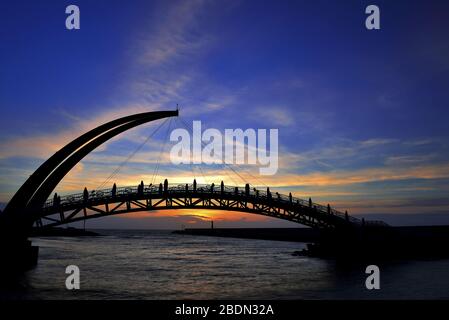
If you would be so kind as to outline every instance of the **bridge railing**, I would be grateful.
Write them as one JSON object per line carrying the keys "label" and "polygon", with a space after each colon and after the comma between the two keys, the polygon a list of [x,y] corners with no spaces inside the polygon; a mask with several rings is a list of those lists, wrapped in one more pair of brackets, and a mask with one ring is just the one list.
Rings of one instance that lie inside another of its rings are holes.
{"label": "bridge railing", "polygon": [[[224,186],[223,193],[227,195],[234,195],[254,197],[262,199],[270,199],[279,203],[298,205],[305,207],[310,207],[310,205],[319,212],[334,215],[347,220],[353,223],[361,224],[361,220],[345,214],[335,209],[302,199],[281,194],[277,192],[269,192],[251,187],[248,191],[244,187]],[[131,186],[117,187],[115,193],[115,197],[120,197],[139,194],[146,195],[161,195],[161,185],[144,185],[141,192],[139,186]],[[62,196],[58,201],[60,206],[78,204],[84,202],[84,193],[79,193]],[[103,200],[106,198],[113,198],[113,189],[92,190],[88,192],[88,200]],[[196,184],[196,193],[218,194],[222,193],[220,185],[214,185],[212,189],[212,184]],[[168,192],[186,192],[194,192],[194,184],[169,184],[167,188]],[[54,206],[53,199],[48,199],[44,206],[44,210]],[[164,188],[162,185],[162,193]]]}

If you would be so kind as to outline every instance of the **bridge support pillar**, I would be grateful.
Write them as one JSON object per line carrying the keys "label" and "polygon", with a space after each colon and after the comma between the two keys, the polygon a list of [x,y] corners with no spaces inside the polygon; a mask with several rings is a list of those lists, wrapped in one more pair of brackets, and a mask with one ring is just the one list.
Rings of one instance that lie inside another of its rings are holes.
{"label": "bridge support pillar", "polygon": [[38,261],[39,246],[33,246],[30,240],[25,240],[18,243],[4,242],[0,243],[0,270],[3,272],[7,272],[7,274],[13,273],[17,273],[29,270],[36,266]]}
{"label": "bridge support pillar", "polygon": [[33,246],[31,241],[27,238],[30,233],[32,225],[31,221],[22,221],[22,215],[19,213],[10,217],[0,215],[0,271],[7,276],[10,274],[23,272],[35,267],[38,261],[38,255],[39,247]]}

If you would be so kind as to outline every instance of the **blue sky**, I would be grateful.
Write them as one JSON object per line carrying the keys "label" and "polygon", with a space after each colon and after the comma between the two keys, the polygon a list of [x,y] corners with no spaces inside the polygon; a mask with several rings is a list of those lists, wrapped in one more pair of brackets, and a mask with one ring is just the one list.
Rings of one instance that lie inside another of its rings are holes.
{"label": "blue sky", "polygon": [[[0,5],[0,134],[0,202],[6,202],[34,169],[60,147],[88,129],[121,115],[148,110],[173,109],[179,103],[184,121],[201,120],[204,125],[222,130],[226,128],[279,128],[280,169],[275,177],[260,177],[265,183],[304,198],[311,196],[318,201],[327,202],[356,214],[377,214],[388,220],[420,213],[423,223],[440,223],[449,211],[449,125],[449,39],[449,5],[442,1],[216,1],[18,1],[2,1]],[[58,192],[65,193],[98,186],[154,128],[155,123],[123,134],[84,159],[58,186]],[[115,177],[119,184],[132,184],[152,177],[163,137],[162,131]],[[124,224],[147,221],[148,226],[168,226],[189,220],[200,226],[207,220],[192,213],[182,217],[176,216],[153,218],[139,216],[132,220],[123,217],[113,218]],[[381,30],[369,31],[365,28],[365,6],[376,3],[381,9]],[[77,3],[81,12],[81,30],[65,30],[65,6]],[[279,222],[242,217],[223,219],[222,225],[277,226]],[[182,180],[192,178],[191,168],[174,167],[163,161],[160,174]],[[203,167],[208,183],[224,175],[218,169]],[[93,224],[107,227],[108,219]]]}

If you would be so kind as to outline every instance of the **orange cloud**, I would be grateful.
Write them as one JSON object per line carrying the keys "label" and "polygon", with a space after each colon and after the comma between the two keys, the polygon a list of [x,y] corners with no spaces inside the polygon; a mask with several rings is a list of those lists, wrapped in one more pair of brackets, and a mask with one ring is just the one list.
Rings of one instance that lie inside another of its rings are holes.
{"label": "orange cloud", "polygon": [[152,217],[170,217],[189,216],[193,216],[201,220],[206,221],[239,221],[243,220],[248,221],[265,221],[269,218],[259,215],[246,213],[242,212],[228,211],[217,210],[197,209],[177,209],[175,210],[165,210],[153,211],[141,212],[129,213],[122,215],[124,218],[137,219]]}
{"label": "orange cloud", "polygon": [[[314,187],[345,186],[358,183],[390,181],[412,179],[428,179],[449,178],[449,164],[442,164],[440,165],[427,165],[411,167],[399,167],[372,168],[348,171],[315,172],[301,175],[299,174],[280,174],[270,177],[261,178],[254,175],[252,177],[244,173],[240,174],[243,177],[238,177],[224,169],[204,171],[196,177],[198,183],[219,183],[223,180],[228,185],[243,185],[247,181],[253,185],[263,188],[266,186],[275,187]],[[126,172],[124,176],[117,176],[110,184],[114,182],[121,186],[132,185],[136,185],[142,180],[147,184],[153,181],[156,183],[162,182],[166,177],[171,183],[180,183],[178,184],[191,183],[193,180],[193,173],[188,171],[181,171],[175,168],[169,171],[162,171],[155,177],[150,173],[137,172],[133,173]],[[86,185],[90,189],[94,189],[104,181],[106,175],[102,172],[96,172],[94,168],[88,172],[79,171],[73,172],[63,180],[58,188],[62,193],[74,190],[72,186],[78,185],[78,190]],[[353,193],[337,192],[333,193],[321,193],[321,195],[349,195]],[[314,195],[320,195],[320,192],[315,190]],[[108,184],[105,188],[110,188]]]}

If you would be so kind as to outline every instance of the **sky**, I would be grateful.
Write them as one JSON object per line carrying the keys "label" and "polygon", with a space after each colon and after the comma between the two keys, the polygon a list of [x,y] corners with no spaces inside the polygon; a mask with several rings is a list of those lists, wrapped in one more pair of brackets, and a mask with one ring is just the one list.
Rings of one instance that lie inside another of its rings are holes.
{"label": "sky", "polygon": [[[195,176],[199,182],[210,183],[242,184],[245,179],[257,186],[269,185],[273,189],[349,211],[353,215],[381,219],[396,225],[449,223],[449,37],[449,3],[442,1],[217,1],[196,0],[176,1],[120,1],[116,0],[76,1],[17,1],[0,1],[0,202],[4,205],[33,171],[57,150],[84,132],[112,119],[133,113],[156,110],[174,110],[179,103],[181,119],[188,123],[200,119],[205,128],[275,128],[279,130],[279,170],[275,176],[259,176],[255,167],[243,167],[243,179],[218,166],[173,166],[168,159],[169,148],[164,143],[167,130],[182,127],[179,120],[168,121],[146,144],[142,144],[161,122],[151,123],[121,134],[86,157],[61,181],[56,190],[60,194],[76,193],[84,188],[97,189],[135,149],[141,148],[112,178],[119,185],[136,185],[141,181],[158,183],[167,177],[171,182],[191,182]],[[175,210],[130,214],[87,221],[88,227],[123,228],[155,228],[204,227],[213,219],[217,227],[293,227],[297,224],[245,213]],[[367,30],[365,9],[371,3],[380,7],[381,30]],[[67,30],[65,8],[71,4],[78,5],[81,13],[80,30]]]}

